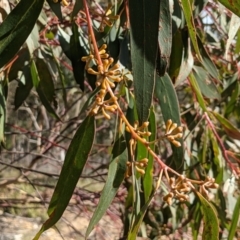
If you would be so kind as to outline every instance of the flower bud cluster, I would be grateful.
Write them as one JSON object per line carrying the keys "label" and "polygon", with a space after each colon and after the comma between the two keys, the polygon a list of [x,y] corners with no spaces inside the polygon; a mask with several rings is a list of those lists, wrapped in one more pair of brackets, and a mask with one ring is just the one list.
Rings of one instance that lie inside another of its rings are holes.
{"label": "flower bud cluster", "polygon": [[112,66],[114,59],[110,57],[109,59],[109,56],[106,52],[107,45],[103,43],[103,46],[99,49],[99,53],[102,60],[103,65],[101,66],[98,65],[98,71],[95,71],[93,68],[89,67],[90,62],[94,59],[97,64],[99,63],[97,61],[92,54],[88,55],[90,56],[82,57],[82,61],[86,61],[87,72],[90,74],[96,75],[98,77],[96,82],[96,86],[101,87],[101,89],[97,95],[94,103],[91,110],[90,109],[90,114],[97,115],[100,109],[106,119],[110,119],[111,118],[108,112],[112,112],[112,113],[116,111],[117,107],[116,100],[117,102],[117,97],[111,97],[107,100],[105,100],[106,95],[108,91],[108,88],[114,88],[116,83],[120,82],[122,79],[122,75],[120,70],[120,66],[118,63]]}
{"label": "flower bud cluster", "polygon": [[165,174],[168,180],[169,186],[170,184],[170,189],[169,193],[165,196],[164,195],[163,200],[169,205],[173,204],[172,203],[173,199],[175,199],[181,202],[184,202],[189,200],[189,193],[194,189],[195,189],[192,183],[199,185],[199,191],[204,197],[209,198],[209,193],[208,189],[216,189],[219,187],[217,183],[215,183],[215,179],[207,176],[205,180],[203,181],[196,181],[188,179],[184,176],[182,175],[177,178],[177,179],[173,177],[169,178],[167,172],[165,170]]}
{"label": "flower bud cluster", "polygon": [[200,187],[199,192],[204,196],[207,198],[208,198],[209,194],[209,190],[207,189],[216,189],[220,186],[216,183],[215,184],[215,179],[208,176],[207,176],[205,180],[201,186],[200,184]]}
{"label": "flower bud cluster", "polygon": [[132,162],[128,161],[127,164],[127,170],[125,174],[126,179],[127,178],[131,176],[132,174],[132,165],[133,163],[134,167],[136,170],[140,175],[144,175],[145,173],[145,168],[146,168],[148,163],[148,159],[146,158],[145,158],[141,159],[142,160]]}
{"label": "flower bud cluster", "polygon": [[119,15],[112,15],[112,9],[111,11],[112,5],[113,4],[109,4],[107,8],[104,12],[99,9],[95,9],[93,12],[93,15],[96,15],[99,19],[100,17],[100,21],[99,32],[103,32],[106,25],[107,26],[112,27],[115,20],[116,21],[119,17]]}
{"label": "flower bud cluster", "polygon": [[165,135],[164,135],[174,146],[179,147],[181,146],[181,143],[175,139],[177,139],[182,138],[183,134],[183,127],[179,126],[178,128],[177,123],[173,123],[171,119],[170,119],[166,122],[166,126]]}
{"label": "flower bud cluster", "polygon": [[170,192],[162,199],[169,205],[171,205],[174,198],[180,201],[180,202],[184,202],[189,200],[189,193],[191,190],[192,185],[191,184],[190,182],[186,180],[186,178],[182,175],[177,178],[177,179],[174,177],[169,178],[168,181],[168,182],[170,186]]}
{"label": "flower bud cluster", "polygon": [[[145,131],[145,128],[147,128],[149,124],[149,122],[143,122],[143,123],[139,128],[139,124],[137,120],[134,124],[133,129],[140,137],[149,137],[151,134],[151,132],[147,131]],[[126,131],[131,132],[131,131],[127,125],[126,127]],[[145,141],[147,140],[143,138],[143,141]]]}

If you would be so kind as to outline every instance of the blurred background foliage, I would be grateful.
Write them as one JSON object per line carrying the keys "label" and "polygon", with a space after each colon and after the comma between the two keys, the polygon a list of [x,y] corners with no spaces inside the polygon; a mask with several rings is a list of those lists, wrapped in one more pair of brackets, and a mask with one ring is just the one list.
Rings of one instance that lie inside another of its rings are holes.
{"label": "blurred background foliage", "polygon": [[[219,188],[205,194],[214,207],[219,223],[218,239],[240,239],[239,215],[240,203],[240,129],[240,30],[240,7],[238,1],[223,0],[219,1],[208,0],[183,1],[169,0],[153,1],[156,6],[160,4],[160,17],[156,20],[147,1],[141,1],[144,8],[136,8],[136,1],[111,1],[88,1],[94,32],[99,49],[106,42],[108,54],[121,64],[124,82],[116,86],[115,94],[124,113],[131,125],[137,120],[141,123],[148,119],[153,141],[164,136],[165,122],[170,119],[184,127],[184,135],[179,149],[164,139],[151,146],[167,165],[191,179],[202,180],[209,176],[215,179]],[[73,137],[76,131],[83,133],[89,127],[86,116],[99,89],[95,85],[97,77],[88,73],[81,58],[90,54],[88,29],[84,12],[83,1],[60,2],[35,0],[31,3],[1,0],[0,5],[0,58],[0,138],[1,144],[0,175],[0,212],[2,217],[11,215],[33,218],[42,223],[47,219],[47,206],[53,204],[51,198],[59,177],[70,143],[76,151],[84,150],[77,147],[79,139],[74,142]],[[190,202],[173,201],[172,205],[168,205],[162,199],[168,192],[168,185],[166,179],[162,178],[161,187],[151,195],[160,172],[160,166],[150,158],[139,142],[136,152],[136,159],[141,159],[147,155],[152,165],[146,171],[146,177],[140,181],[138,176],[135,184],[129,178],[115,183],[118,187],[109,190],[110,201],[99,215],[104,217],[105,225],[97,222],[98,216],[94,215],[87,230],[87,226],[98,202],[103,206],[104,202],[99,201],[105,182],[112,176],[107,174],[118,170],[112,169],[111,164],[115,156],[127,160],[127,152],[129,136],[125,133],[122,141],[119,130],[119,115],[114,113],[109,121],[101,114],[95,117],[95,135],[90,133],[96,139],[91,140],[92,148],[87,161],[72,196],[67,196],[65,200],[71,199],[66,210],[63,220],[70,230],[61,234],[64,239],[83,239],[86,230],[88,236],[94,227],[89,239],[133,239],[135,218],[140,217],[137,235],[147,239],[202,239],[204,211],[204,201],[199,200],[193,193],[189,193]],[[16,28],[3,22],[14,12]],[[156,59],[156,66],[151,70],[158,73],[154,77],[143,70],[143,64],[149,70]],[[106,9],[111,9],[106,22],[101,21]],[[83,229],[71,223],[76,218],[79,224],[87,222]],[[155,33],[158,43],[150,45]],[[138,42],[143,36],[147,43]],[[161,27],[154,32],[154,24]],[[139,49],[145,51],[142,58]],[[142,208],[143,214],[137,215]],[[117,19],[109,17],[119,15]],[[60,236],[61,228],[57,226]],[[91,67],[97,70],[96,64]],[[106,230],[106,223],[110,230]],[[134,196],[134,191],[139,193]]]}

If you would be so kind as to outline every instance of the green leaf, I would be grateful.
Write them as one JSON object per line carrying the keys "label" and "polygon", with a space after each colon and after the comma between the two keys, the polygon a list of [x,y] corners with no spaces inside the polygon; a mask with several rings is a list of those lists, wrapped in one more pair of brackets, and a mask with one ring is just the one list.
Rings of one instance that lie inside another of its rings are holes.
{"label": "green leaf", "polygon": [[217,216],[216,211],[210,202],[209,202],[198,192],[196,192],[197,195],[201,203],[201,210],[203,214],[204,227],[202,236],[203,236],[202,240],[218,240],[219,238],[219,225]]}
{"label": "green leaf", "polygon": [[[213,162],[212,169],[216,183],[222,184],[221,183],[223,182],[223,178],[224,170],[222,160],[221,150],[217,141],[212,131],[209,131],[209,134],[212,145],[213,152],[214,154],[213,158]],[[207,150],[206,151],[207,153]]]}
{"label": "green leaf", "polygon": [[[143,182],[144,192],[145,202],[147,202],[149,198],[152,193],[153,187],[153,166],[154,160],[152,155],[148,153],[148,162],[147,166],[145,170],[145,174],[143,178]],[[156,132],[157,132],[156,125],[156,121],[155,114],[153,108],[151,108],[150,111],[149,122],[148,131],[152,132],[148,140],[150,142],[154,142],[148,146],[151,148],[154,152],[155,150],[155,141],[157,137]]]}
{"label": "green leaf", "polygon": [[192,3],[194,1],[189,0],[185,0],[181,2],[182,4],[183,11],[186,19],[187,24],[190,37],[195,51],[198,57],[199,61],[203,60],[202,59],[201,53],[200,53],[197,40],[196,30],[194,22],[193,14]]}
{"label": "green leaf", "polygon": [[178,30],[173,37],[172,43],[172,47],[170,59],[169,70],[169,75],[173,81],[174,83],[179,73],[180,68],[182,61],[184,49],[183,47],[182,32],[181,30]]}
{"label": "green leaf", "polygon": [[49,205],[48,211],[49,219],[44,223],[39,231],[36,235],[34,239],[35,240],[39,239],[40,235],[45,231],[55,225],[61,217],[67,206],[71,198],[80,176],[82,172],[91,150],[94,139],[95,131],[95,122],[93,116],[88,116],[82,123],[75,134],[68,149],[58,182]]}
{"label": "green leaf", "polygon": [[50,101],[49,103],[49,97],[51,100],[51,96],[47,91],[47,95],[44,91],[45,87],[48,87],[44,85],[43,84],[46,79],[43,79],[43,82],[40,87],[40,76],[43,77],[45,73],[39,73],[42,75],[39,75],[36,65],[34,61],[32,61],[31,64],[31,73],[33,84],[35,87],[39,97],[42,103],[48,112],[53,116],[60,121],[61,121],[60,117],[57,114],[51,105]]}
{"label": "green leaf", "polygon": [[43,6],[44,0],[31,0],[33,1],[25,0],[21,0],[17,5],[10,13],[4,21],[0,26],[0,68],[4,66],[4,65],[11,60],[23,44],[31,32],[40,13]]}
{"label": "green leaf", "polygon": [[87,99],[84,104],[80,112],[80,115],[90,107],[91,105],[95,100],[95,98],[101,88],[102,87],[98,87],[88,95]]}
{"label": "green leaf", "polygon": [[83,1],[82,0],[78,0],[77,2],[76,0],[71,16],[72,21],[73,19],[78,13],[82,8],[83,10]]}
{"label": "green leaf", "polygon": [[[156,82],[155,92],[156,96],[159,100],[159,102],[163,116],[164,121],[167,122],[170,118],[173,122],[178,124],[178,126],[181,125],[180,114],[179,105],[175,89],[170,78],[168,74],[167,73],[162,77],[157,77]],[[172,144],[173,154],[173,159],[175,166],[174,168],[178,170],[182,169],[183,165],[183,143],[181,139],[180,138],[181,147],[176,147]]]}
{"label": "green leaf", "polygon": [[70,58],[72,65],[73,69],[73,73],[76,81],[80,86],[81,90],[84,91],[84,81],[85,63],[80,59],[84,56],[87,55],[83,47],[80,46],[79,36],[78,27],[74,21],[72,24],[72,31],[73,33],[70,38]]}
{"label": "green leaf", "polygon": [[48,67],[43,59],[39,58],[37,58],[35,62],[36,62],[36,66],[38,74],[39,80],[40,80],[38,85],[37,87],[37,91],[42,91],[46,98],[50,103],[52,103],[55,97],[54,85],[52,77]]}
{"label": "green leaf", "polygon": [[20,81],[18,82],[18,86],[16,90],[16,92],[14,98],[14,102],[15,110],[19,108],[29,95],[31,90],[33,86],[32,78],[31,74],[30,67],[31,66],[27,65],[23,67],[22,72],[20,77]]}
{"label": "green leaf", "polygon": [[193,74],[203,95],[205,95],[205,97],[212,99],[212,98],[216,99],[220,99],[220,94],[219,94],[216,86],[212,80],[209,76],[208,74],[202,67],[194,66]]}
{"label": "green leaf", "polygon": [[198,102],[201,107],[204,111],[208,111],[207,110],[204,99],[202,95],[201,91],[197,82],[197,81],[194,76],[192,72],[189,76],[189,80],[191,84],[192,88],[195,93],[197,97]]}
{"label": "green leaf", "polygon": [[239,17],[240,17],[240,4],[239,0],[217,0],[222,4],[228,9],[234,13]]}
{"label": "green leaf", "polygon": [[240,140],[240,132],[236,127],[232,125],[232,123],[221,115],[216,112],[212,112],[213,114],[220,123],[222,126],[224,130],[228,136],[235,139]]}
{"label": "green leaf", "polygon": [[229,51],[230,47],[234,39],[236,34],[239,29],[240,25],[240,18],[234,14],[232,14],[230,23],[229,28],[228,36],[225,48],[225,53],[224,55],[225,59],[229,60],[232,58],[227,55],[232,53],[230,52]]}
{"label": "green leaf", "polygon": [[47,0],[48,3],[51,9],[56,15],[61,22],[63,21],[63,18],[61,8],[61,2],[59,1],[60,2],[55,2],[52,0]]}
{"label": "green leaf", "polygon": [[60,44],[61,47],[66,56],[70,59],[71,59],[70,43],[70,37],[59,25],[58,27],[58,36]]}
{"label": "green leaf", "polygon": [[150,106],[151,106],[153,93],[154,89],[155,79],[155,69],[158,45],[159,11],[160,13],[160,1],[156,0],[151,1],[147,0],[130,0],[129,3],[130,25],[131,39],[131,54],[132,64],[134,83],[134,90],[136,101],[137,109],[139,120],[140,125],[148,119]]}
{"label": "green leaf", "polygon": [[161,0],[160,3],[160,11],[159,26],[158,39],[160,55],[158,55],[157,68],[158,74],[162,77],[165,73],[168,65],[171,52],[172,42],[172,22],[171,15],[170,11],[169,0]]}
{"label": "green leaf", "polygon": [[202,63],[204,67],[211,76],[217,80],[219,79],[219,74],[217,69],[215,65],[212,61],[202,42],[199,37],[198,39],[197,37],[199,49],[203,60]]}
{"label": "green leaf", "polygon": [[104,187],[97,207],[91,219],[87,229],[85,237],[87,238],[96,224],[97,224],[104,214],[114,198],[116,194],[118,189],[123,181],[126,169],[127,155],[126,143],[123,137],[121,136],[115,143],[112,152],[112,159],[109,166],[108,177],[106,183]]}
{"label": "green leaf", "polygon": [[234,208],[233,213],[231,224],[229,232],[228,240],[233,240],[236,233],[239,219],[240,213],[240,197],[238,197],[238,199]]}

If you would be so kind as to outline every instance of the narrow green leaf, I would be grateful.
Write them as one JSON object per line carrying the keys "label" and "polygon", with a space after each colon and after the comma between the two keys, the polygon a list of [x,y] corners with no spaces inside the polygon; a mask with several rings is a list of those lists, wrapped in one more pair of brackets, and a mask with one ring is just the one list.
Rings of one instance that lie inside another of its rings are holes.
{"label": "narrow green leaf", "polygon": [[17,5],[10,13],[4,21],[0,26],[0,68],[4,66],[7,62],[11,60],[23,44],[31,32],[40,13],[43,6],[44,0],[33,0],[29,2],[29,0],[21,0]]}
{"label": "narrow green leaf", "polygon": [[78,27],[74,21],[72,24],[72,32],[73,32],[70,38],[70,59],[72,64],[74,77],[76,81],[80,86],[81,90],[84,91],[84,78],[85,66],[85,62],[81,61],[81,58],[86,55],[87,55],[83,47],[80,46],[79,36]]}
{"label": "narrow green leaf", "polygon": [[203,217],[204,223],[204,227],[202,237],[203,235],[203,240],[218,240],[219,238],[219,225],[217,216],[216,211],[210,202],[209,202],[198,192],[196,192],[197,195],[201,203],[201,210],[203,214],[204,218]]}
{"label": "narrow green leaf", "polygon": [[80,115],[89,108],[94,101],[96,96],[98,93],[101,87],[98,87],[88,95],[87,99],[82,108],[80,112]]}
{"label": "narrow green leaf", "polygon": [[228,120],[221,115],[216,112],[212,112],[213,114],[220,123],[222,126],[224,130],[227,134],[230,137],[235,139],[240,140],[240,131]]}
{"label": "narrow green leaf", "polygon": [[[212,169],[216,183],[222,184],[221,183],[223,182],[223,178],[224,170],[222,160],[221,150],[217,141],[212,131],[209,131],[209,134],[212,145],[213,153],[214,153],[213,160],[213,164]],[[207,153],[207,150],[206,151]]]}
{"label": "narrow green leaf", "polygon": [[184,49],[183,46],[182,35],[182,31],[180,30],[178,30],[173,37],[172,44],[171,54],[170,58],[169,71],[168,69],[169,74],[174,84],[179,72],[182,61]]}
{"label": "narrow green leaf", "polygon": [[134,222],[132,227],[128,235],[128,236],[127,240],[136,240],[139,229],[144,217],[149,206],[154,195],[152,194],[149,198],[148,200],[141,209],[139,213],[137,215]]}
{"label": "narrow green leaf", "polygon": [[189,80],[191,84],[192,88],[195,93],[197,97],[198,102],[201,107],[204,111],[208,111],[207,110],[204,99],[202,95],[201,91],[197,82],[192,72],[189,76]]}
{"label": "narrow green leaf", "polygon": [[35,62],[36,64],[39,80],[40,80],[38,85],[37,87],[37,91],[40,90],[43,92],[49,102],[52,103],[55,97],[54,85],[52,77],[48,67],[43,59],[39,58],[37,58]]}
{"label": "narrow green leaf", "polygon": [[237,32],[237,37],[236,44],[234,52],[237,53],[239,53],[240,51],[240,31]]}
{"label": "narrow green leaf", "polygon": [[235,37],[235,36],[239,29],[240,25],[240,18],[234,14],[232,14],[230,22],[228,36],[225,48],[225,53],[224,55],[225,59],[230,60],[231,58],[227,55],[230,54],[232,53],[229,53],[229,50],[232,43]]}
{"label": "narrow green leaf", "polygon": [[212,80],[209,76],[208,74],[202,67],[194,66],[193,73],[195,78],[202,93],[206,97],[212,99],[212,98],[216,99],[220,99],[220,95],[218,91],[216,86]]}
{"label": "narrow green leaf", "polygon": [[211,59],[208,53],[199,37],[196,39],[198,40],[198,44],[201,55],[203,60],[202,63],[204,67],[207,71],[214,79],[218,80],[219,78],[219,74],[217,69],[215,65]]}
{"label": "narrow green leaf", "polygon": [[106,183],[104,187],[97,207],[91,219],[87,229],[85,237],[87,238],[91,232],[94,227],[99,221],[105,213],[114,198],[116,194],[118,189],[123,181],[126,169],[127,158],[127,154],[126,143],[123,137],[121,136],[115,143],[112,152],[112,159],[109,166],[108,177]]}
{"label": "narrow green leaf", "polygon": [[225,110],[225,115],[227,119],[229,115],[233,112],[237,105],[238,99],[239,94],[240,96],[240,89],[239,89],[240,87],[238,82],[236,82],[234,90],[232,92],[230,100],[227,104]]}
{"label": "narrow green leaf", "polygon": [[63,21],[63,18],[61,8],[61,2],[59,1],[60,2],[55,2],[52,0],[47,0],[48,3],[51,9],[56,15],[61,22]]}
{"label": "narrow green leaf", "polygon": [[231,224],[229,232],[228,240],[233,240],[236,233],[238,223],[240,214],[240,197],[238,197],[238,199],[234,208],[233,213]]}
{"label": "narrow green leaf", "polygon": [[32,78],[31,74],[30,67],[31,66],[27,65],[23,67],[21,75],[19,80],[17,89],[16,90],[14,98],[14,102],[15,110],[19,108],[29,95],[30,92],[33,86]]}
{"label": "narrow green leaf", "polygon": [[240,4],[239,0],[217,0],[222,4],[228,9],[234,13],[239,17],[240,17]]}
{"label": "narrow green leaf", "polygon": [[[180,114],[179,105],[175,89],[170,78],[168,74],[167,73],[162,77],[157,77],[156,82],[155,92],[156,96],[159,100],[159,102],[163,116],[164,121],[167,122],[170,118],[173,122],[178,124],[178,126],[181,125]],[[172,145],[173,152],[173,156],[172,157],[174,162],[175,168],[175,169],[179,170],[182,169],[183,165],[183,143],[181,139],[180,138],[181,147],[176,147]]]}
{"label": "narrow green leaf", "polygon": [[60,44],[61,47],[66,56],[70,59],[71,59],[70,43],[70,37],[59,25],[58,27],[58,36]]}
{"label": "narrow green leaf", "polygon": [[152,98],[154,89],[155,79],[155,72],[158,43],[159,18],[160,6],[160,0],[153,0],[149,2],[149,0],[130,0],[129,3],[130,25],[131,51],[132,67],[133,71],[134,85],[134,90],[139,121],[140,125],[145,121],[147,121],[149,114],[149,110],[152,102]]}
{"label": "narrow green leaf", "polygon": [[79,0],[75,2],[73,10],[71,16],[72,21],[73,19],[78,13],[82,8],[83,10],[83,1],[81,0]]}
{"label": "narrow green leaf", "polygon": [[44,223],[34,239],[35,240],[39,239],[40,235],[45,231],[55,225],[61,217],[67,206],[71,198],[80,176],[82,172],[91,150],[94,139],[95,131],[95,122],[93,116],[88,116],[82,123],[78,129],[74,136],[67,152],[57,185],[55,189],[51,200],[49,206],[48,211],[49,219]]}
{"label": "narrow green leaf", "polygon": [[201,61],[202,59],[201,53],[200,53],[197,40],[196,30],[193,17],[192,1],[190,0],[185,0],[181,2],[182,4],[183,11],[186,19],[187,24],[190,37],[195,51],[197,55],[199,60]]}
{"label": "narrow green leaf", "polygon": [[[33,84],[35,87],[39,97],[42,103],[48,112],[53,116],[60,121],[61,121],[60,117],[57,114],[53,108],[50,101],[52,101],[54,97],[54,96],[52,93],[53,90],[54,92],[54,87],[50,85],[54,83],[49,83],[49,78],[47,77],[48,73],[44,71],[43,73],[41,70],[41,69],[47,67],[42,61],[44,60],[37,60],[37,61],[39,69],[39,72],[36,65],[34,61],[32,61],[31,66],[31,73]],[[50,91],[46,90],[47,87],[49,87]],[[49,84],[49,86],[47,85],[45,84]]]}
{"label": "narrow green leaf", "polygon": [[[145,202],[147,202],[149,198],[152,193],[153,187],[153,166],[154,160],[152,155],[148,153],[148,162],[147,166],[145,170],[145,174],[143,178],[143,182],[144,192]],[[155,141],[157,137],[156,132],[157,131],[156,127],[156,123],[155,114],[153,108],[151,108],[150,111],[149,122],[148,131],[152,132],[148,140],[149,142],[153,142],[154,143],[150,144],[150,148],[154,151],[155,151]]]}
{"label": "narrow green leaf", "polygon": [[171,52],[172,42],[172,22],[171,15],[170,11],[169,0],[161,0],[160,3],[160,13],[159,24],[158,41],[160,54],[158,57],[157,66],[157,70],[159,75],[162,76],[165,74],[169,61]]}

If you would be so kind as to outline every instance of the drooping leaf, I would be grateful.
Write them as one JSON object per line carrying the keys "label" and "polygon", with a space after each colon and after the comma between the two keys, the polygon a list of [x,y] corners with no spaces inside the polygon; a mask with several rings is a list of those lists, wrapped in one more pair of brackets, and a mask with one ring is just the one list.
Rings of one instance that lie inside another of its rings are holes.
{"label": "drooping leaf", "polygon": [[201,91],[197,82],[197,81],[194,76],[192,72],[189,76],[189,80],[191,84],[192,88],[195,93],[199,104],[204,111],[208,111],[207,110],[204,99],[202,95]]}
{"label": "drooping leaf", "polygon": [[37,89],[37,91],[42,91],[44,95],[45,95],[47,100],[51,103],[54,101],[55,96],[54,85],[52,77],[48,67],[43,59],[39,58],[37,58],[35,62],[40,82],[39,80],[39,83]]}
{"label": "drooping leaf", "polygon": [[228,120],[218,113],[216,112],[212,112],[213,114],[222,126],[224,130],[228,136],[235,139],[240,140],[240,131]]}
{"label": "drooping leaf", "polygon": [[73,19],[78,13],[82,8],[83,10],[83,1],[81,0],[79,0],[75,2],[73,10],[71,16],[72,21]]}
{"label": "drooping leaf", "polygon": [[37,24],[35,24],[33,29],[31,33],[29,35],[26,41],[27,46],[29,51],[30,56],[33,57],[33,53],[35,49],[36,49],[40,46],[39,41],[39,34]]}
{"label": "drooping leaf", "polygon": [[234,90],[232,92],[230,100],[227,104],[225,110],[225,115],[227,119],[229,114],[230,115],[234,110],[237,106],[238,98],[240,94],[240,89],[239,89],[240,87],[238,82],[236,82]]}
{"label": "drooping leaf", "polygon": [[211,59],[207,51],[203,45],[203,44],[200,39],[199,37],[197,38],[198,42],[199,50],[201,54],[203,60],[202,63],[204,67],[212,77],[216,80],[220,79],[219,78],[219,74],[217,69],[215,65]]}
{"label": "drooping leaf", "polygon": [[231,45],[236,34],[239,29],[240,25],[240,17],[235,15],[236,14],[232,14],[229,28],[228,37],[226,44],[225,52],[224,57],[225,55],[225,59],[230,60],[231,56],[229,59],[228,53],[229,55],[229,51],[230,45]]}
{"label": "drooping leaf", "polygon": [[65,210],[71,198],[80,176],[82,172],[91,150],[94,138],[95,132],[95,122],[93,116],[88,116],[82,123],[75,134],[72,140],[66,155],[65,159],[56,188],[55,189],[49,205],[48,211],[49,219],[44,223],[39,231],[36,235],[34,239],[35,240],[39,239],[40,235],[45,231],[55,225],[61,217]]}
{"label": "drooping leaf", "polygon": [[240,214],[240,197],[238,197],[238,199],[234,208],[233,213],[231,224],[228,237],[228,240],[233,240],[236,233],[238,223]]}
{"label": "drooping leaf", "polygon": [[193,1],[189,0],[181,1],[183,10],[185,16],[188,28],[189,33],[191,40],[192,43],[195,51],[198,57],[199,61],[203,60],[202,59],[201,54],[199,50],[197,39],[196,30],[194,22],[193,13],[193,5],[192,7]]}
{"label": "drooping leaf", "polygon": [[179,73],[181,64],[182,62],[183,54],[184,50],[182,36],[182,31],[178,30],[173,37],[172,44],[171,54],[170,58],[169,71],[168,69],[169,75],[174,83]]}
{"label": "drooping leaf", "polygon": [[157,63],[157,70],[159,75],[162,76],[165,74],[169,61],[171,52],[172,42],[172,22],[171,15],[170,11],[169,0],[161,0],[160,3],[160,9],[159,28],[158,37],[159,51]]}
{"label": "drooping leaf", "polygon": [[220,94],[219,94],[216,86],[206,71],[202,68],[201,67],[195,66],[193,72],[194,75],[200,89],[203,95],[205,95],[205,97],[210,98],[220,99]]}
{"label": "drooping leaf", "polygon": [[100,87],[97,87],[95,90],[90,93],[80,112],[80,114],[81,114],[89,108],[94,101],[96,96],[98,93],[100,89]]}
{"label": "drooping leaf", "polygon": [[85,237],[87,238],[94,227],[99,221],[105,213],[107,209],[111,203],[116,194],[118,189],[123,181],[126,170],[127,154],[126,143],[123,137],[121,136],[115,143],[112,152],[112,159],[109,166],[108,177],[104,187],[96,209],[91,219],[86,232]]}
{"label": "drooping leaf", "polygon": [[[181,125],[180,114],[179,105],[175,89],[170,78],[168,74],[167,73],[162,77],[157,77],[156,81],[155,92],[156,96],[159,100],[159,102],[161,109],[164,121],[166,122],[170,119],[179,126]],[[172,145],[173,152],[173,156],[172,157],[174,162],[175,168],[179,171],[183,166],[183,143],[181,139],[179,139],[180,143],[181,143],[181,147],[176,147]]]}
{"label": "drooping leaf", "polygon": [[[60,117],[57,114],[53,108],[49,100],[51,100],[52,97],[51,92],[44,92],[44,89],[48,86],[44,85],[43,87],[43,83],[40,86],[40,78],[44,77],[45,73],[40,73],[40,76],[37,67],[34,61],[31,62],[31,68],[30,66],[31,71],[32,81],[35,88],[42,103],[48,112],[53,116],[60,121],[61,121]],[[46,80],[48,79],[44,79],[43,81],[44,82]]]}
{"label": "drooping leaf", "polygon": [[132,227],[129,232],[127,240],[135,240],[137,237],[138,232],[141,224],[148,208],[154,195],[155,194],[152,194],[147,201],[142,207],[138,214],[137,215],[133,223]]}
{"label": "drooping leaf", "polygon": [[198,192],[196,192],[197,195],[201,203],[201,209],[203,216],[204,224],[203,235],[202,233],[203,238],[201,239],[206,240],[218,240],[219,238],[219,225],[217,216],[216,211],[210,202],[209,202]]}
{"label": "drooping leaf", "polygon": [[223,182],[224,169],[223,166],[221,152],[219,145],[216,139],[211,131],[209,131],[210,138],[214,155],[213,158],[213,162],[212,169],[216,183],[220,183],[219,184]]}
{"label": "drooping leaf", "polygon": [[136,101],[137,109],[139,120],[140,125],[145,121],[147,121],[149,114],[149,110],[152,102],[152,98],[154,89],[155,79],[156,57],[158,46],[158,30],[160,6],[160,1],[156,0],[151,1],[145,0],[137,1],[139,0],[130,0],[129,3],[130,25],[131,25],[130,29],[131,35],[130,34],[131,42],[131,55],[133,72],[134,84],[134,90]]}
{"label": "drooping leaf", "polygon": [[70,59],[71,59],[70,43],[70,37],[59,25],[58,28],[58,36],[61,47],[66,56]]}
{"label": "drooping leaf", "polygon": [[56,15],[61,22],[63,21],[63,18],[61,8],[61,3],[60,1],[56,2],[55,2],[52,0],[47,0],[48,3],[51,9]]}
{"label": "drooping leaf", "polygon": [[240,2],[237,0],[217,0],[222,4],[228,9],[234,13],[239,17],[240,17]]}
{"label": "drooping leaf", "polygon": [[29,65],[27,65],[23,67],[18,84],[18,86],[16,90],[14,98],[14,102],[15,110],[19,108],[29,95],[30,92],[33,86],[32,78],[30,69]]}
{"label": "drooping leaf", "polygon": [[21,0],[17,5],[10,13],[4,21],[0,26],[0,56],[1,54],[0,63],[0,68],[4,66],[7,62],[11,60],[23,44],[31,32],[40,13],[43,6],[44,0],[33,0],[29,2],[28,0]]}
{"label": "drooping leaf", "polygon": [[70,38],[70,58],[72,65],[73,69],[73,73],[76,81],[80,86],[81,90],[84,91],[84,81],[85,63],[80,59],[84,56],[87,55],[83,48],[80,46],[79,37],[78,27],[74,21],[72,24],[72,32],[73,32]]}
{"label": "drooping leaf", "polygon": [[[153,187],[153,166],[154,160],[152,155],[148,153],[148,163],[146,168],[145,169],[145,174],[143,178],[144,195],[145,199],[145,203],[147,202],[149,198],[152,193]],[[155,114],[153,108],[151,108],[150,111],[149,122],[148,131],[152,132],[148,140],[150,143],[153,142],[150,144],[150,148],[154,151],[155,151],[155,141],[157,136],[156,133],[156,123]]]}

